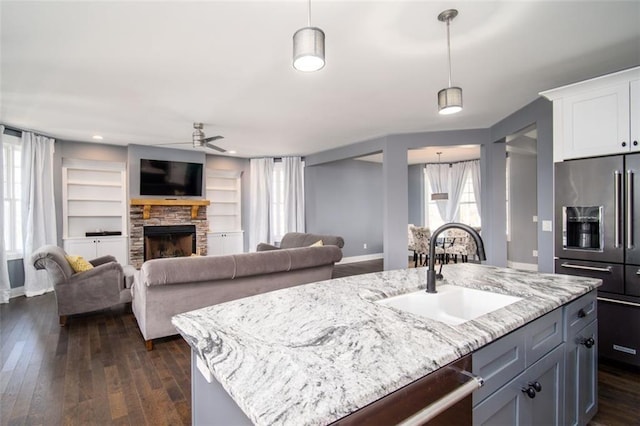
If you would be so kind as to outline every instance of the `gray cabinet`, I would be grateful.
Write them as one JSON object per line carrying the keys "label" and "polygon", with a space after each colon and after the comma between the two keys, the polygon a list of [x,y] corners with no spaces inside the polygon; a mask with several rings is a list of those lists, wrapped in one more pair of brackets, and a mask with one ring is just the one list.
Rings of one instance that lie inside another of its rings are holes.
{"label": "gray cabinet", "polygon": [[563,424],[563,397],[561,392],[564,375],[564,354],[562,345],[553,350],[505,385],[473,409],[473,425],[558,425]]}
{"label": "gray cabinet", "polygon": [[485,378],[485,386],[473,393],[473,423],[479,425],[524,425],[533,424],[556,425],[564,424],[585,425],[597,411],[597,307],[595,290],[572,302],[547,314],[473,353],[473,373]]}

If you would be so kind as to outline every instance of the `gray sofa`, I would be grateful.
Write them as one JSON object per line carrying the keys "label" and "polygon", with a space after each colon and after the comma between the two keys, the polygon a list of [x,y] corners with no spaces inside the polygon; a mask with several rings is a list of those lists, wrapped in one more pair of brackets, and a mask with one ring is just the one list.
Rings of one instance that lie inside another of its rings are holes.
{"label": "gray sofa", "polygon": [[344,245],[344,239],[339,236],[307,233],[289,232],[284,235],[278,247],[265,243],[259,243],[257,247],[258,252],[263,251],[304,247],[308,247],[322,239],[323,245],[333,245],[343,249]]}
{"label": "gray sofa", "polygon": [[151,340],[178,334],[171,322],[171,317],[177,314],[236,299],[292,286],[330,279],[333,271],[334,263],[342,259],[342,250],[336,246],[330,245],[321,247],[308,247],[220,256],[188,257],[165,259],[157,259],[146,261],[136,275],[132,289],[132,308],[149,351],[154,347]]}

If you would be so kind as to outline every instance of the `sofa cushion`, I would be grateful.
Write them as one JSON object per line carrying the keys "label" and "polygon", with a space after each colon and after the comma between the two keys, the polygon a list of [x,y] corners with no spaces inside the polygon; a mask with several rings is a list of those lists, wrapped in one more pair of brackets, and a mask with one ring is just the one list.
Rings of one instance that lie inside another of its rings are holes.
{"label": "sofa cushion", "polygon": [[190,283],[220,279],[232,278],[235,274],[236,267],[234,257],[231,255],[221,256],[182,257],[147,260],[141,267],[141,279],[147,286],[173,284]]}
{"label": "sofa cushion", "polygon": [[307,247],[320,240],[322,240],[324,245],[334,245],[340,248],[344,247],[344,241],[342,237],[336,236],[295,232],[290,232],[284,235],[280,244],[280,248],[285,249],[297,247]]}

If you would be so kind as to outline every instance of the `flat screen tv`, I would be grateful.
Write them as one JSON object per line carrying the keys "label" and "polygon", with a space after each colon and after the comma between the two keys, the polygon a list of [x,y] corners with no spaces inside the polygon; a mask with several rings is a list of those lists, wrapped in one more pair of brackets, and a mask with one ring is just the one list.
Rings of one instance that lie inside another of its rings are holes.
{"label": "flat screen tv", "polygon": [[140,195],[173,196],[202,196],[202,188],[203,164],[197,163],[144,159],[140,159]]}

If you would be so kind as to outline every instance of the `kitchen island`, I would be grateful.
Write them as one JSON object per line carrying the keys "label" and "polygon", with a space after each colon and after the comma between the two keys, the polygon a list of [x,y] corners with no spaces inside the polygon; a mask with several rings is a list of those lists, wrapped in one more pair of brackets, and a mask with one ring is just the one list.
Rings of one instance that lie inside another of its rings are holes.
{"label": "kitchen island", "polygon": [[175,316],[172,322],[190,345],[195,358],[203,361],[205,367],[251,421],[259,425],[284,424],[329,424],[441,368],[595,289],[601,282],[596,279],[537,273],[466,263],[444,267],[445,279],[437,285],[450,284],[520,297],[522,300],[472,320],[453,326],[380,305],[375,301],[421,289],[426,285],[425,268],[398,270],[342,278],[280,290],[209,307]]}

